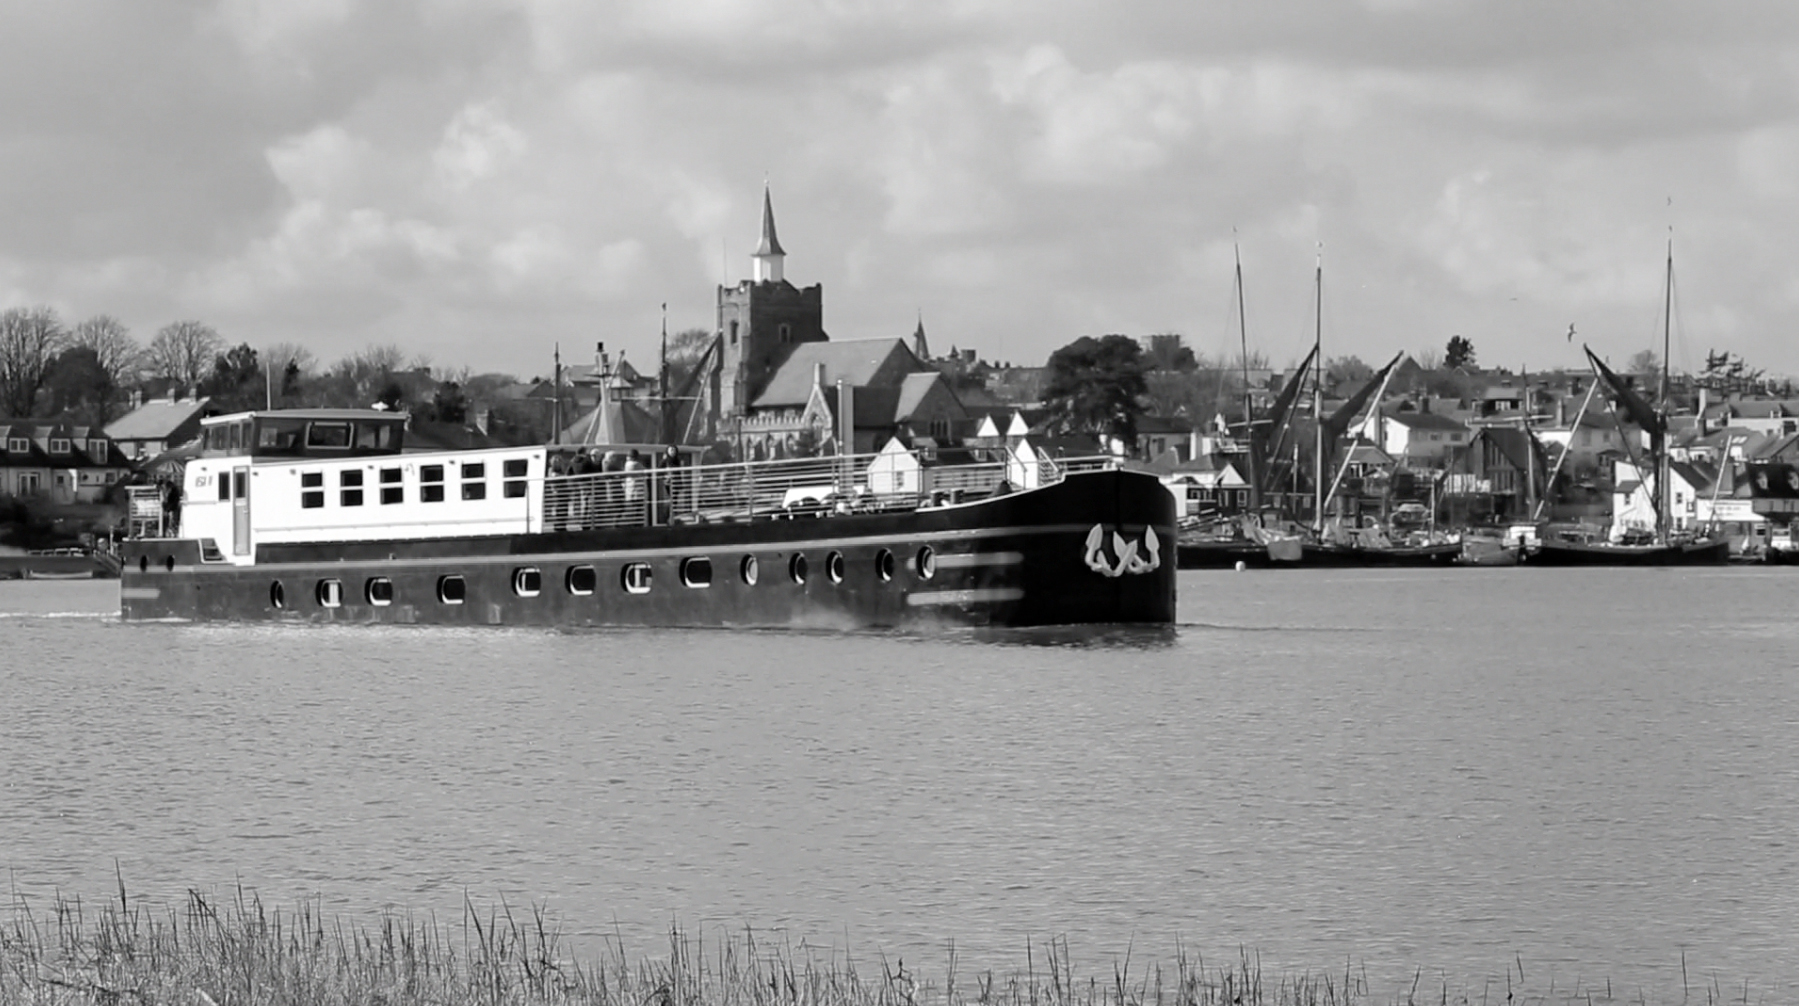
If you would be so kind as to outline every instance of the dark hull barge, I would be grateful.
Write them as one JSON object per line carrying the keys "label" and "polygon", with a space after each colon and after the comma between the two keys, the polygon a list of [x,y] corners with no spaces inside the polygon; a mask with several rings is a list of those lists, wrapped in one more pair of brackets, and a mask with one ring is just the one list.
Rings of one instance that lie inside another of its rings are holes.
{"label": "dark hull barge", "polygon": [[[1029,626],[1111,623],[1170,624],[1175,619],[1175,501],[1156,478],[1100,461],[1018,470],[1017,463],[933,468],[900,451],[869,457],[664,468],[565,476],[548,473],[554,447],[471,452],[368,454],[340,460],[205,452],[186,466],[180,533],[134,537],[124,542],[120,608],[124,619],[525,626],[664,626],[850,629],[944,625]],[[259,442],[258,420],[278,413],[249,414],[248,442]]]}
{"label": "dark hull barge", "polygon": [[1631,545],[1602,542],[1577,542],[1544,539],[1536,548],[1521,554],[1520,561],[1523,565],[1567,567],[1576,566],[1637,566],[1642,567],[1717,566],[1726,564],[1729,558],[1729,542],[1724,540]]}

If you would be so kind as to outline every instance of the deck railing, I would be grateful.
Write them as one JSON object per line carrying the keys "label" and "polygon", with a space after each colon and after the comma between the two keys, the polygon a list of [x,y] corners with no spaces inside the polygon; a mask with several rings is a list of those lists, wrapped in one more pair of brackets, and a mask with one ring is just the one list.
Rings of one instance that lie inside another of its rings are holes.
{"label": "deck railing", "polygon": [[889,465],[892,456],[855,455],[549,476],[544,480],[542,526],[547,531],[781,519],[902,510],[964,502],[1018,489],[1054,484],[1072,473],[1117,467],[1117,459],[1100,457],[1037,462],[1034,473],[1015,461],[921,467]]}

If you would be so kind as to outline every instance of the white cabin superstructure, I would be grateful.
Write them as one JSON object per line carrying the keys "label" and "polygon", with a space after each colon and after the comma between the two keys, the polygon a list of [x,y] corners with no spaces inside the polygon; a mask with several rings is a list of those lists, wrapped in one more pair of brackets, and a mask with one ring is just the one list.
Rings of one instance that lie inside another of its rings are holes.
{"label": "white cabin superstructure", "polygon": [[199,455],[184,466],[180,528],[182,536],[214,543],[207,553],[211,560],[251,565],[258,545],[302,542],[445,538],[540,531],[547,449],[541,446],[411,453],[402,452],[405,416],[371,410],[288,410],[277,413],[243,413],[205,419]]}
{"label": "white cabin superstructure", "polygon": [[[648,445],[585,448],[594,464],[581,469],[568,464],[582,448],[536,446],[421,452],[403,451],[406,416],[376,410],[320,410],[233,414],[205,420],[198,455],[185,463],[178,537],[199,541],[202,562],[254,566],[259,546],[468,538],[902,510],[959,505],[1000,494],[1054,485],[1072,471],[1115,468],[1114,458],[1050,460],[1022,441],[1004,452],[1004,461],[928,467],[897,441],[880,455],[819,457],[700,466],[692,448],[661,455]],[[913,474],[895,478],[898,466]]]}

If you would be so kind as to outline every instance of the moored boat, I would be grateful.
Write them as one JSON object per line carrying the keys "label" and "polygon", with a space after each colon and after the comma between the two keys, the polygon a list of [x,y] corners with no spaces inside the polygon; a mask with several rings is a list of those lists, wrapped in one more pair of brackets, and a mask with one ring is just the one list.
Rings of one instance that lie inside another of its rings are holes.
{"label": "moored boat", "polygon": [[1005,463],[922,468],[885,455],[706,465],[672,464],[561,476],[554,446],[403,454],[404,417],[372,410],[279,410],[208,418],[201,453],[186,465],[177,534],[129,538],[122,546],[121,614],[127,620],[158,619],[571,626],[708,626],[856,628],[940,624],[1019,626],[1103,623],[1171,623],[1175,613],[1175,503],[1156,478],[1099,458],[1013,473]]}

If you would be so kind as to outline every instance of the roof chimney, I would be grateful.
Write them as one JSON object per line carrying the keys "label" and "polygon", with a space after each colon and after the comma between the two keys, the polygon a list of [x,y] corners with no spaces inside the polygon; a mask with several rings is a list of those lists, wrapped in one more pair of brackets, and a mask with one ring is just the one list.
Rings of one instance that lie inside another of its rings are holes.
{"label": "roof chimney", "polygon": [[825,381],[825,364],[821,362],[814,363],[814,386],[818,388],[824,387]]}

